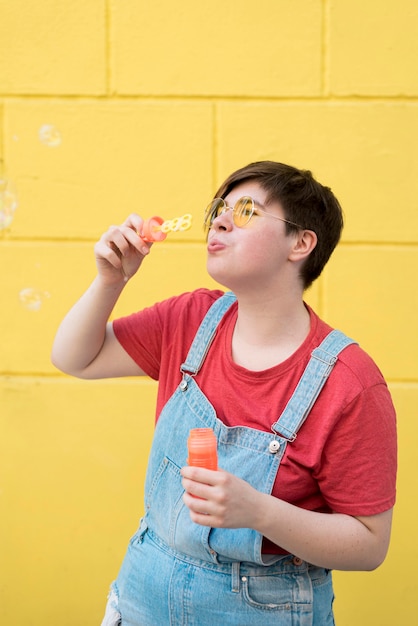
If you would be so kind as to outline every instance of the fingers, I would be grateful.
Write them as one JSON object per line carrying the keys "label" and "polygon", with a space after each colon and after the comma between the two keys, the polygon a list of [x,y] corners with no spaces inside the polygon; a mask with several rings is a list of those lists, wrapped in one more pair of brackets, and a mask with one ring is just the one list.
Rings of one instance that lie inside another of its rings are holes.
{"label": "fingers", "polygon": [[217,487],[184,479],[187,488],[183,496],[183,502],[188,507],[190,516],[193,522],[204,526],[219,527],[231,527],[229,520],[227,503],[222,492],[218,491]]}
{"label": "fingers", "polygon": [[[208,500],[215,501],[222,498],[223,492],[218,488],[222,486],[224,480],[220,472],[202,468],[190,467],[186,467],[181,470],[183,476],[182,483],[187,495],[191,496],[192,500],[187,500],[192,503],[192,508],[195,508],[193,500],[198,499],[208,501]],[[197,505],[200,511],[201,501]],[[203,512],[207,512],[206,508]]]}
{"label": "fingers", "polygon": [[183,487],[187,490],[190,488],[195,488],[199,485],[216,486],[214,485],[221,484],[225,479],[220,470],[209,470],[205,468],[189,466],[186,466],[181,469],[181,474],[183,478]]}
{"label": "fingers", "polygon": [[186,466],[181,469],[182,483],[185,490],[183,501],[189,509],[191,518],[194,522],[203,525],[228,528],[251,527],[254,514],[254,503],[258,492],[249,483],[238,477],[221,469],[217,471],[208,470],[203,468]]}
{"label": "fingers", "polygon": [[141,238],[138,233],[141,231],[143,220],[137,214],[131,214],[121,226],[110,226],[97,243],[95,247],[96,256],[104,259],[114,267],[118,269],[122,266],[124,258],[129,257],[133,251],[145,257],[150,252],[150,245]]}
{"label": "fingers", "polygon": [[194,497],[189,494],[185,493],[183,496],[184,505],[185,504],[189,510],[190,517],[194,523],[199,524],[205,526],[210,526],[215,527],[216,525],[210,511],[210,504],[207,500]]}

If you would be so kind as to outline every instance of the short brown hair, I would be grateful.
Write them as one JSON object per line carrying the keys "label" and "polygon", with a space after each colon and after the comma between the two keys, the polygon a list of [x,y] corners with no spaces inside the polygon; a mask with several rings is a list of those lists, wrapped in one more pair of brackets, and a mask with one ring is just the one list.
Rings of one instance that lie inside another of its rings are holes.
{"label": "short brown hair", "polygon": [[[317,181],[309,170],[303,170],[279,162],[267,161],[258,161],[250,164],[232,173],[219,188],[214,197],[225,198],[232,189],[246,181],[256,181],[267,193],[267,203],[275,201],[279,203],[283,209],[285,218],[305,229],[314,231],[317,236],[317,244],[304,263],[301,269],[301,277],[305,290],[309,287],[315,279],[319,277],[324,267],[340,239],[343,226],[343,213],[339,202],[329,187],[324,186]],[[288,234],[299,229],[295,226],[286,222],[286,230]]]}

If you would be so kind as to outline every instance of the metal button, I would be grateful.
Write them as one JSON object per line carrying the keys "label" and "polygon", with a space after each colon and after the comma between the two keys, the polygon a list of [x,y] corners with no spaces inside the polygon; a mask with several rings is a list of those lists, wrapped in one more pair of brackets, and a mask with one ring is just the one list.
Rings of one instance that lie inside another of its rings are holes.
{"label": "metal button", "polygon": [[274,454],[278,451],[280,447],[280,443],[278,440],[274,439],[269,444],[268,448],[270,453]]}
{"label": "metal button", "polygon": [[293,564],[297,566],[299,566],[303,564],[303,560],[298,557],[294,557],[293,560]]}
{"label": "metal button", "polygon": [[186,390],[188,386],[188,382],[187,381],[183,379],[180,384],[180,389],[181,391],[185,391]]}

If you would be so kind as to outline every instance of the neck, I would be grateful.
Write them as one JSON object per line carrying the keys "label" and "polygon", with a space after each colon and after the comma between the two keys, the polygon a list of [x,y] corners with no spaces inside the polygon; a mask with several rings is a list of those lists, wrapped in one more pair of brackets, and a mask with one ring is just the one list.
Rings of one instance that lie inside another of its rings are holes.
{"label": "neck", "polygon": [[282,362],[291,356],[300,346],[309,334],[310,326],[310,315],[303,302],[302,295],[289,293],[276,297],[271,295],[264,299],[244,298],[238,297],[238,315],[232,342],[232,358],[238,364],[251,370],[259,370],[266,369]]}

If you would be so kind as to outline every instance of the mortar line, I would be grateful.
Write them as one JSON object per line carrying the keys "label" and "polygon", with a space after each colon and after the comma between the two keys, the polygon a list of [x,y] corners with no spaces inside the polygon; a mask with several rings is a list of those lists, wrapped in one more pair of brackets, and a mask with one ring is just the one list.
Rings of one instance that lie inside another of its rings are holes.
{"label": "mortar line", "polygon": [[111,8],[111,0],[106,0],[104,9],[105,13],[105,39],[104,43],[105,47],[105,86],[106,96],[109,97],[111,93],[112,87],[113,72],[112,69],[112,22],[111,17],[112,13]]}
{"label": "mortar line", "polygon": [[212,170],[211,193],[215,193],[218,170],[218,155],[219,139],[218,134],[219,126],[218,117],[219,111],[216,102],[213,102],[212,107],[212,148],[213,152],[212,157]]}
{"label": "mortar line", "polygon": [[329,75],[330,67],[330,14],[329,16],[330,8],[329,0],[322,0],[321,41],[321,93],[324,98],[329,98],[330,86],[330,79]]}
{"label": "mortar line", "polygon": [[197,94],[120,94],[116,93],[100,94],[67,94],[23,93],[16,94],[6,93],[0,94],[0,98],[4,101],[24,103],[30,101],[44,100],[85,103],[94,102],[130,102],[135,103],[142,102],[202,102],[208,104],[213,103],[220,104],[224,103],[253,104],[318,104],[371,104],[418,104],[418,94],[414,95],[401,94],[397,95],[392,94],[380,95],[355,94],[318,96],[310,95],[258,95],[254,96],[250,94],[209,94],[205,95]]}

